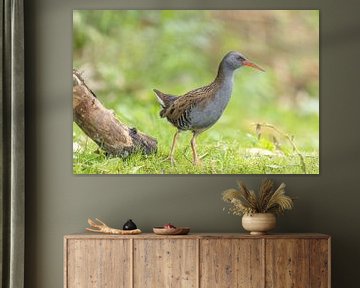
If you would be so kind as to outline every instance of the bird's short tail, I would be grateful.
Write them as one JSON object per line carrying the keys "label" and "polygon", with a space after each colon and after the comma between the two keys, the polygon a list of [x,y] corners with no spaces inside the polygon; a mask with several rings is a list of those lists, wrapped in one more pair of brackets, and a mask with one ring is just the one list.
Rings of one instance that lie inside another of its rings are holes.
{"label": "bird's short tail", "polygon": [[178,97],[173,95],[166,94],[156,89],[153,89],[157,97],[158,101],[163,108],[166,108],[170,106]]}
{"label": "bird's short tail", "polygon": [[153,91],[154,91],[158,101],[163,108],[167,107],[166,106],[165,103],[163,99],[165,95],[165,94],[160,91],[156,89],[153,89]]}
{"label": "bird's short tail", "polygon": [[163,108],[160,112],[160,116],[164,118],[167,110],[178,97],[173,95],[169,95],[162,92],[156,89],[152,89],[155,93],[158,101],[162,107]]}

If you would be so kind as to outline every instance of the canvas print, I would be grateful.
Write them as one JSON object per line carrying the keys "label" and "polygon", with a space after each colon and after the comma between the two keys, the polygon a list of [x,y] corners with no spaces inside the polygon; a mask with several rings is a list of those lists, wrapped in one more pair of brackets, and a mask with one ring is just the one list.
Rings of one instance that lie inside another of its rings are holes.
{"label": "canvas print", "polygon": [[73,174],[319,174],[319,11],[315,10],[246,10],[210,10],[74,10],[73,15]]}

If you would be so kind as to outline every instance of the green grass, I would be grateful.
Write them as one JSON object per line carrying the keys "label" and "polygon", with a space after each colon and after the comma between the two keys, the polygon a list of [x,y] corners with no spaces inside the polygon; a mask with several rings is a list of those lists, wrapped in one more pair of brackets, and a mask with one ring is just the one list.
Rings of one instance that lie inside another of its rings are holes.
{"label": "green grass", "polygon": [[[198,152],[200,156],[205,155],[200,166],[192,165],[192,155],[190,145],[191,133],[187,132],[181,133],[176,148],[175,158],[176,166],[171,166],[170,162],[166,159],[169,154],[172,137],[176,130],[165,119],[161,119],[158,114],[160,108],[154,103],[146,103],[148,113],[144,113],[145,108],[141,105],[134,107],[134,102],[125,100],[117,111],[118,115],[126,115],[120,119],[130,126],[136,127],[143,132],[154,137],[158,140],[158,150],[156,154],[150,155],[135,154],[126,159],[105,156],[103,152],[99,151],[97,145],[81,131],[77,124],[73,126],[74,147],[73,158],[73,174],[305,174],[301,167],[299,158],[292,150],[291,145],[278,135],[277,136],[282,148],[277,150],[271,139],[273,135],[269,130],[259,141],[252,126],[245,126],[251,121],[235,121],[237,115],[231,112],[232,108],[225,113],[218,123],[197,138]],[[316,145],[307,138],[300,139],[297,144],[305,159],[307,174],[319,174],[319,159]],[[302,120],[311,123],[312,119],[306,118]],[[294,117],[296,115],[290,114],[287,119]],[[128,113],[126,108],[131,109],[132,113]],[[289,123],[295,122],[288,119]]]}
{"label": "green grass", "polygon": [[[245,149],[241,148],[235,143],[226,144],[224,143],[217,143],[217,145],[207,145],[199,150],[200,156],[206,151],[207,155],[203,158],[201,166],[194,166],[191,162],[191,149],[188,147],[179,147],[175,155],[176,163],[173,167],[167,159],[169,147],[159,147],[159,151],[155,154],[148,156],[136,154],[127,159],[109,158],[101,153],[93,153],[97,148],[95,144],[89,140],[85,149],[79,152],[74,153],[74,174],[303,174],[298,156],[294,155],[280,156],[259,156],[248,154]],[[311,174],[317,174],[319,170],[317,155],[308,155],[305,158],[307,172]]]}

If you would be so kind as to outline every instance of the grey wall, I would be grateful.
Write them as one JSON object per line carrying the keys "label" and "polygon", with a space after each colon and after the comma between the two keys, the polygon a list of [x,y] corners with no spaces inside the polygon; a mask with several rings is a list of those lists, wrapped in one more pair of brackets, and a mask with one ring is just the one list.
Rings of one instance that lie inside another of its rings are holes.
{"label": "grey wall", "polygon": [[241,178],[251,185],[257,185],[262,176],[72,176],[72,129],[71,88],[72,50],[71,44],[72,26],[72,9],[91,8],[202,8],[255,8],[274,9],[321,8],[321,171],[319,176],[277,176],[272,178],[278,182],[283,181],[288,184],[288,192],[299,197],[294,211],[281,218],[278,226],[278,232],[323,232],[333,236],[333,287],[357,287],[360,253],[359,204],[360,200],[359,163],[360,159],[359,114],[360,101],[358,72],[360,44],[360,24],[356,16],[358,10],[348,4],[338,7],[334,3],[339,1],[315,1],[311,0],[285,1],[240,1],[231,0],[213,1],[205,5],[202,1],[131,1],[126,5],[124,1],[66,0],[34,0],[25,2],[26,64],[26,256],[26,287],[41,288],[60,288],[63,284],[63,234],[83,231],[88,216],[98,217],[115,226],[119,226],[131,216],[142,229],[149,231],[151,227],[169,221],[179,225],[190,225],[193,231],[222,232],[240,232],[240,218],[229,215],[222,211],[223,204],[219,197],[221,191],[234,185],[236,179]]}

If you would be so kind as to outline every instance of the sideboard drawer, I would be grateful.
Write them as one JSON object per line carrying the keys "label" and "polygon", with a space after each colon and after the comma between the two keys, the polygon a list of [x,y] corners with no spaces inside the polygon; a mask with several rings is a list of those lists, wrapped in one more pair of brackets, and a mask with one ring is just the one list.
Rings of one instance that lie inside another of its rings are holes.
{"label": "sideboard drawer", "polygon": [[266,253],[265,257],[266,261],[266,287],[285,287],[302,288],[306,287],[323,288],[328,287],[329,269],[329,265],[328,261],[329,255],[329,244],[327,239],[266,239]]}
{"label": "sideboard drawer", "polygon": [[106,287],[107,288],[131,288],[132,278],[131,240],[125,240],[121,239],[117,240],[99,239],[100,240],[92,239],[75,239],[67,242],[66,256],[67,260],[67,276],[65,280],[65,287],[74,288]]}
{"label": "sideboard drawer", "polygon": [[197,240],[191,239],[152,239],[134,240],[134,272],[134,288],[176,287],[197,288],[197,278],[198,274],[197,267],[198,258],[197,251]]}
{"label": "sideboard drawer", "polygon": [[227,287],[235,287],[258,288],[263,286],[263,271],[264,267],[263,258],[263,244],[261,239],[201,239],[200,254],[200,287],[224,288]]}

